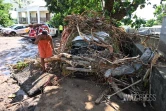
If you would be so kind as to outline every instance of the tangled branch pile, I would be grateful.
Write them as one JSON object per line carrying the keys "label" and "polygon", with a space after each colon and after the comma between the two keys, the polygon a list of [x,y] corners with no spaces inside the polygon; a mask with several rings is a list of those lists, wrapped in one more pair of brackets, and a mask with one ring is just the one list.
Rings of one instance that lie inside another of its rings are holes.
{"label": "tangled branch pile", "polygon": [[[62,42],[64,46],[62,48],[68,47],[72,40],[78,35],[82,35],[86,34],[89,35],[89,34],[93,36],[94,38],[92,39],[98,39],[99,44],[97,43],[94,40],[90,41],[94,43],[92,44],[97,44],[97,45],[105,47],[110,47],[108,46],[113,45],[115,51],[114,52],[119,50],[120,46],[122,46],[122,42],[131,42],[137,40],[138,40],[138,35],[131,35],[124,32],[123,28],[118,28],[111,24],[111,23],[110,19],[106,19],[101,15],[97,15],[99,14],[94,12],[90,12],[88,13],[84,13],[84,15],[68,15],[65,19],[66,22],[68,22],[68,25],[64,32],[62,36],[63,37],[62,40],[63,40]],[[99,32],[97,31],[103,31],[109,34],[110,37],[103,41],[102,39],[97,36],[95,36],[95,32]],[[61,50],[64,51],[64,49]],[[88,42],[90,42],[89,40]],[[131,39],[128,39],[129,38]]]}
{"label": "tangled branch pile", "polygon": [[[148,47],[143,54],[144,55],[140,55],[133,57],[128,57],[129,54],[125,51],[130,49],[133,47],[130,47],[134,42],[139,41],[139,36],[132,34],[127,34],[122,28],[118,28],[112,25],[110,21],[101,16],[94,12],[88,12],[90,13],[85,13],[81,15],[69,15],[64,20],[68,22],[68,26],[64,30],[62,34],[61,43],[60,48],[58,54],[51,58],[50,60],[57,60],[63,62],[63,74],[67,71],[76,72],[84,72],[93,74],[100,79],[102,79],[111,84],[112,87],[115,92],[112,96],[117,94],[121,99],[126,99],[128,96],[125,94],[150,94],[150,82],[151,62],[152,60],[154,65],[158,57],[158,56],[153,57],[155,54]],[[73,43],[76,36],[78,36],[88,44],[78,47],[73,47]],[[146,101],[148,97],[143,97],[142,101]],[[102,32],[102,34],[98,34],[98,32]],[[129,97],[134,98],[133,95]],[[73,52],[76,51],[77,53]],[[103,34],[104,31],[104,36]]]}

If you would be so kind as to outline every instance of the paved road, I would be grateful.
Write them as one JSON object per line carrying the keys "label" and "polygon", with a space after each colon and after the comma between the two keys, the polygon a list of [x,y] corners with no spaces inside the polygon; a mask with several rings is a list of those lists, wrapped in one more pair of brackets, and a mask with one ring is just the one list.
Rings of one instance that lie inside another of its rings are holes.
{"label": "paved road", "polygon": [[23,61],[24,58],[35,58],[38,52],[37,50],[37,46],[33,44],[28,40],[22,37],[0,37],[0,74],[1,74],[9,75],[10,73],[10,69],[9,71],[8,65],[12,64],[16,64],[19,61]]}
{"label": "paved road", "polygon": [[20,40],[24,38],[20,37],[0,37],[0,52],[7,50],[10,50],[12,48],[21,47],[21,44],[24,42]]}

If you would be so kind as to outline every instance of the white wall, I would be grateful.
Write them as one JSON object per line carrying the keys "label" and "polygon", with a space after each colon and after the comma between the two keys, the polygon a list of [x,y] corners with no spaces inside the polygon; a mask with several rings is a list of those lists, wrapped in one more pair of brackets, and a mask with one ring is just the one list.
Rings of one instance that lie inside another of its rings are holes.
{"label": "white wall", "polygon": [[36,17],[36,13],[38,12],[30,12],[31,16],[31,17],[35,18]]}
{"label": "white wall", "polygon": [[19,12],[18,15],[18,17],[25,17],[23,18],[27,17],[27,13],[25,12]]}
{"label": "white wall", "polygon": [[22,13],[20,12],[18,12],[18,17],[22,17]]}
{"label": "white wall", "polygon": [[46,17],[46,13],[44,12],[40,12],[40,17],[45,18]]}
{"label": "white wall", "polygon": [[50,13],[47,11],[40,11],[40,17],[46,18],[46,13]]}

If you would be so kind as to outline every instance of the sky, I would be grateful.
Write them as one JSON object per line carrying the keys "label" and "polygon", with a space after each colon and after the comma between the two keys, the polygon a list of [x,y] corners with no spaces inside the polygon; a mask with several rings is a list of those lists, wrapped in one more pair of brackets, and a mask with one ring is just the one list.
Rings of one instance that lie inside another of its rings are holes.
{"label": "sky", "polygon": [[150,3],[151,1],[151,5],[146,5],[145,8],[142,9],[138,8],[136,12],[135,12],[137,16],[139,16],[141,18],[148,20],[154,18],[154,17],[153,13],[155,9],[153,7],[154,4],[160,5],[160,0],[149,0]]}

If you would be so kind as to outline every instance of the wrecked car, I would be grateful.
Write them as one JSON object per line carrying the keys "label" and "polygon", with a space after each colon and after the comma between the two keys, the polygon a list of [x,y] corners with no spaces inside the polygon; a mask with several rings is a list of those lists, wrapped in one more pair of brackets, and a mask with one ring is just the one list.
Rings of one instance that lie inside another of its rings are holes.
{"label": "wrecked car", "polygon": [[[92,35],[85,35],[85,34],[82,36],[76,36],[72,41],[72,48],[71,46],[70,54],[74,55],[83,54],[89,54],[89,51],[87,50],[92,50],[101,51],[105,50],[105,48],[101,46],[97,46],[97,45],[90,43],[94,41],[96,42],[100,42],[99,41],[96,37],[95,39]],[[94,34],[104,41],[108,36],[109,38],[109,34],[105,32],[102,31],[98,32],[97,32]]]}

